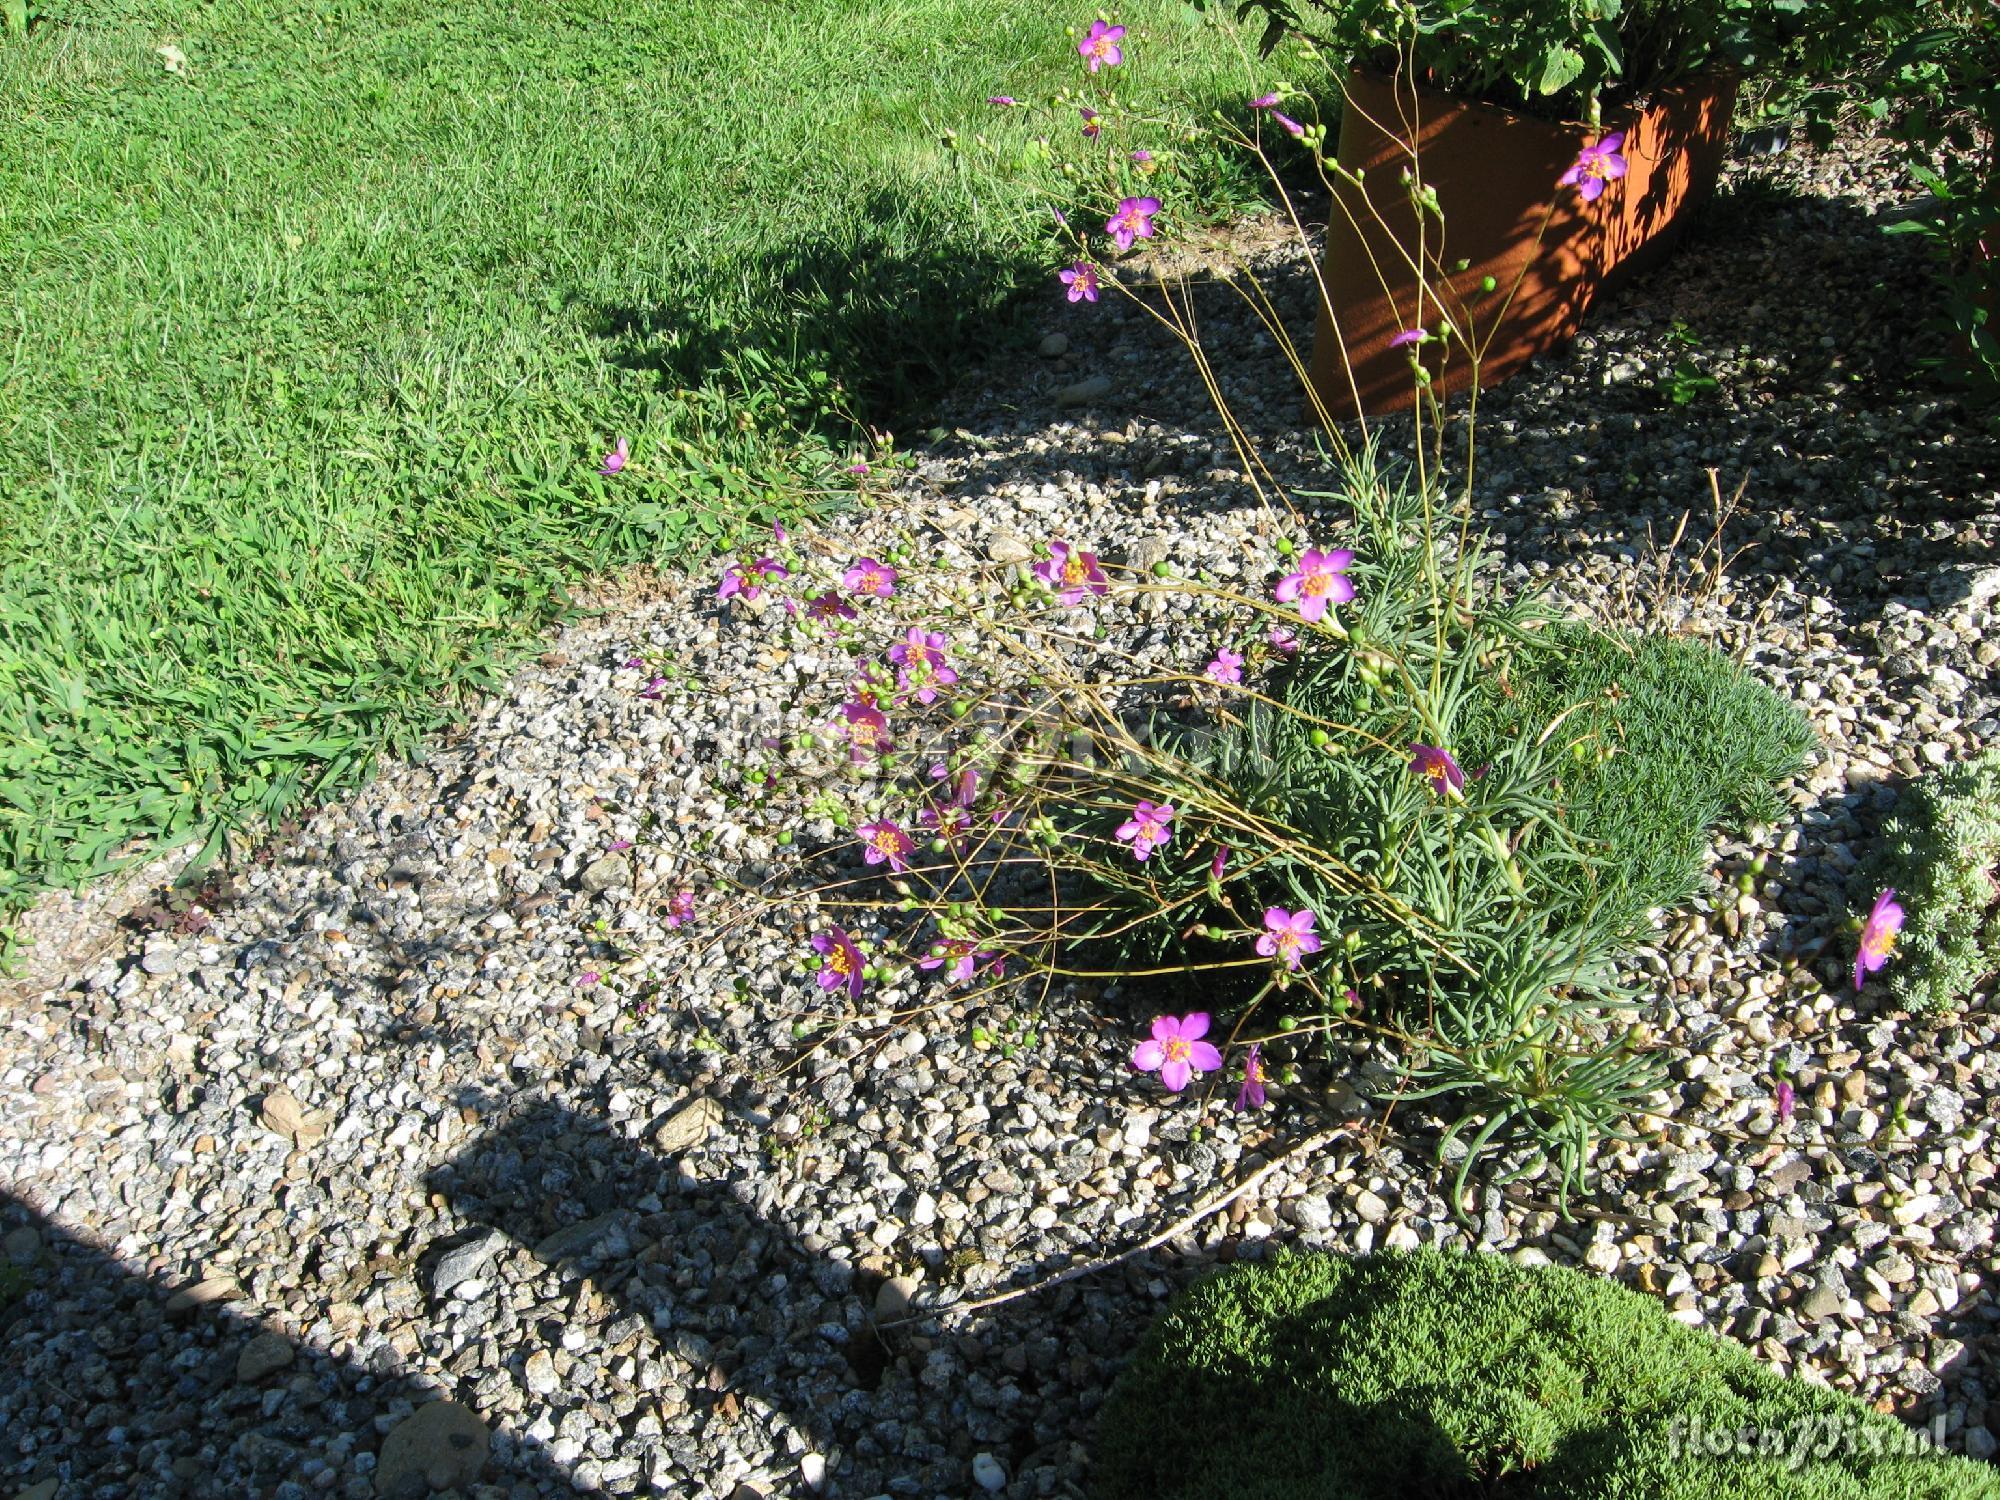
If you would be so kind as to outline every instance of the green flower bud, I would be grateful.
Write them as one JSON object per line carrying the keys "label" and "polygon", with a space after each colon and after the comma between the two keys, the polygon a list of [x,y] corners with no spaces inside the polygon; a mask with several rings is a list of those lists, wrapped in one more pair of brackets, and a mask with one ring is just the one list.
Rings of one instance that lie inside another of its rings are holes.
{"label": "green flower bud", "polygon": [[1314,748],[1324,748],[1330,741],[1330,735],[1323,728],[1314,728],[1310,733],[1309,739]]}
{"label": "green flower bud", "polygon": [[1152,572],[1154,576],[1162,578],[1170,577],[1172,573],[1171,564],[1165,560],[1161,560],[1153,565]]}

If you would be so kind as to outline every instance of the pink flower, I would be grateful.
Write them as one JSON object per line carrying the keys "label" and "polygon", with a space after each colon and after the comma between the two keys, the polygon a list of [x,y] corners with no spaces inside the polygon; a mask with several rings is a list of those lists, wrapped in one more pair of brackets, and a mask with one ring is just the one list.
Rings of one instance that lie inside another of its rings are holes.
{"label": "pink flower", "polygon": [[1262,1108],[1267,1101],[1265,1084],[1266,1076],[1261,1060],[1261,1044],[1252,1044],[1248,1050],[1244,1065],[1244,1079],[1238,1095],[1232,1106],[1234,1112],[1241,1113]]}
{"label": "pink flower", "polygon": [[858,460],[847,466],[846,472],[857,477],[865,477],[871,473],[871,466],[864,461]]}
{"label": "pink flower", "polygon": [[1210,1018],[1206,1013],[1197,1012],[1178,1018],[1162,1015],[1153,1021],[1150,1039],[1137,1045],[1131,1056],[1132,1067],[1143,1072],[1158,1072],[1164,1086],[1175,1093],[1187,1087],[1195,1070],[1214,1071],[1222,1066],[1221,1054],[1213,1045],[1201,1040],[1209,1030]]}
{"label": "pink flower", "polygon": [[1886,889],[1878,896],[1863,927],[1855,960],[1854,975],[1857,993],[1863,988],[1865,974],[1878,971],[1884,967],[1906,917],[1905,911],[1894,899],[1894,889]]}
{"label": "pink flower", "polygon": [[864,962],[863,957],[847,932],[837,924],[812,938],[811,945],[825,960],[817,976],[818,987],[828,991],[845,987],[851,1000],[858,1000],[862,991]]}
{"label": "pink flower", "polygon": [[1792,1117],[1795,1109],[1796,1098],[1794,1088],[1788,1081],[1779,1080],[1774,1091],[1774,1100],[1778,1117],[1780,1123],[1788,1123]]}
{"label": "pink flower", "polygon": [[1227,846],[1218,846],[1211,862],[1210,870],[1211,878],[1218,881],[1222,878],[1230,857],[1231,851]]}
{"label": "pink flower", "polygon": [[989,964],[997,978],[1005,975],[1005,956],[979,949],[975,941],[967,939],[942,939],[933,945],[929,956],[918,963],[919,969],[932,970],[950,963],[951,968],[947,977],[955,983],[964,983],[973,980],[981,964]]}
{"label": "pink flower", "polygon": [[1172,804],[1157,804],[1144,800],[1135,802],[1132,816],[1116,830],[1118,840],[1131,842],[1134,859],[1144,862],[1152,851],[1168,842],[1172,836],[1171,821],[1176,814]]}
{"label": "pink flower", "polygon": [[894,873],[905,873],[908,869],[907,856],[914,851],[915,845],[906,832],[892,820],[884,818],[869,824],[860,825],[856,831],[864,841],[864,858],[867,865],[872,866],[887,862]]}
{"label": "pink flower", "polygon": [[732,565],[726,572],[716,596],[721,601],[740,595],[746,602],[754,602],[761,594],[765,583],[788,577],[789,569],[767,556],[748,564]]}
{"label": "pink flower", "polygon": [[893,596],[898,575],[897,570],[870,557],[862,557],[843,574],[843,583],[852,593],[881,598]]}
{"label": "pink flower", "polygon": [[1271,647],[1279,652],[1288,654],[1295,653],[1301,648],[1297,632],[1289,627],[1274,625],[1268,630],[1267,639]]}
{"label": "pink flower", "polygon": [[623,660],[621,664],[625,669],[632,670],[641,669],[644,665],[643,657],[635,655]]}
{"label": "pink flower", "polygon": [[782,545],[788,541],[788,533],[781,523],[773,522],[772,531],[774,543]]}
{"label": "pink flower", "polygon": [[1305,128],[1301,123],[1281,112],[1273,108],[1270,112],[1272,120],[1295,139],[1302,139],[1305,133]]}
{"label": "pink flower", "polygon": [[1256,940],[1255,949],[1261,956],[1281,958],[1289,971],[1298,971],[1302,956],[1321,950],[1321,940],[1313,931],[1317,914],[1303,909],[1295,913],[1273,906],[1265,912],[1265,933]]}
{"label": "pink flower", "polygon": [[841,598],[837,592],[829,590],[812,599],[807,606],[808,619],[821,622],[829,622],[835,619],[851,620],[857,618],[857,612]]}
{"label": "pink flower", "polygon": [[1113,216],[1106,221],[1105,229],[1121,251],[1130,249],[1136,238],[1151,238],[1156,233],[1151,219],[1161,211],[1161,201],[1153,197],[1129,197],[1122,200]]}
{"label": "pink flower", "polygon": [[1355,588],[1343,572],[1353,562],[1354,554],[1346,549],[1321,550],[1308,548],[1300,557],[1297,569],[1280,580],[1275,589],[1275,597],[1281,602],[1297,602],[1300,616],[1311,623],[1323,619],[1329,603],[1345,603],[1355,598]]}
{"label": "pink flower", "polygon": [[668,679],[663,676],[653,675],[639,692],[639,696],[647,700],[658,701],[662,695]]}
{"label": "pink flower", "polygon": [[1058,278],[1067,288],[1067,300],[1073,303],[1080,301],[1095,303],[1099,300],[1100,279],[1097,269],[1087,261],[1077,261],[1073,266],[1058,273]]}
{"label": "pink flower", "polygon": [[1219,684],[1228,685],[1239,684],[1242,679],[1241,667],[1244,659],[1240,653],[1233,652],[1219,647],[1214,657],[1203,670],[1209,679]]}
{"label": "pink flower", "polygon": [[1427,331],[1420,325],[1402,331],[1389,341],[1389,347],[1394,348],[1422,344],[1429,336]]}
{"label": "pink flower", "polygon": [[988,96],[986,101],[989,105],[1002,108],[1015,106],[1018,102],[1014,97],[1003,95]]}
{"label": "pink flower", "polygon": [[1250,104],[1251,108],[1257,110],[1273,109],[1281,100],[1281,95],[1275,92],[1270,92],[1253,99]]}
{"label": "pink flower", "polygon": [[669,927],[678,928],[692,919],[695,913],[695,892],[690,888],[681,888],[670,899],[667,907],[666,922]]}
{"label": "pink flower", "polygon": [[608,852],[622,852],[633,847],[633,841],[621,838],[610,841],[607,846]]}
{"label": "pink flower", "polygon": [[604,476],[612,476],[621,472],[626,465],[629,457],[629,446],[627,438],[619,437],[616,441],[613,449],[603,457],[598,472]]}
{"label": "pink flower", "polygon": [[593,988],[600,982],[600,974],[595,970],[582,972],[575,981],[577,988]]}
{"label": "pink flower", "polygon": [[946,650],[949,641],[943,633],[927,632],[921,627],[910,627],[903,642],[896,643],[888,651],[888,659],[899,668],[898,690],[924,704],[934,702],[940,689],[958,682],[958,673],[947,663]]}
{"label": "pink flower", "polygon": [[1082,119],[1081,132],[1086,138],[1095,138],[1099,136],[1102,128],[1098,112],[1087,107],[1079,107],[1079,113]]}
{"label": "pink flower", "polygon": [[1141,167],[1142,171],[1149,169],[1154,160],[1153,154],[1149,151],[1144,149],[1136,149],[1129,154],[1130,161]]}
{"label": "pink flower", "polygon": [[1123,62],[1123,53],[1119,43],[1126,33],[1125,26],[1113,26],[1100,19],[1093,23],[1087,36],[1078,46],[1079,53],[1087,61],[1090,72],[1094,74],[1103,66],[1117,66]]}
{"label": "pink flower", "polygon": [[1576,187],[1585,202],[1593,202],[1603,193],[1606,182],[1622,178],[1627,173],[1627,162],[1620,152],[1625,136],[1623,131],[1606,136],[1593,145],[1583,148],[1571,168],[1559,178],[1559,185]]}
{"label": "pink flower", "polygon": [[1435,791],[1442,795],[1454,795],[1462,792],[1466,777],[1454,758],[1446,751],[1437,747],[1414,742],[1410,747],[1412,758],[1409,764],[1410,771],[1429,778]]}
{"label": "pink flower", "polygon": [[1080,604],[1086,593],[1101,597],[1109,593],[1109,584],[1096,555],[1088,551],[1074,550],[1065,542],[1055,541],[1050,544],[1051,558],[1034,566],[1034,576],[1056,591],[1057,601],[1066,606]]}
{"label": "pink flower", "polygon": [[842,704],[840,710],[850,747],[850,757],[859,762],[871,755],[879,755],[891,748],[892,742],[887,720],[879,708],[857,699]]}

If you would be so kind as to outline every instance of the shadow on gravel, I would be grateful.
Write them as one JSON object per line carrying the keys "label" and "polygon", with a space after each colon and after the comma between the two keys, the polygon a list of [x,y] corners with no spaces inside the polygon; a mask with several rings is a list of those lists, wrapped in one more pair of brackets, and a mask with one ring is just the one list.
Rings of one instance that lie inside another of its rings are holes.
{"label": "shadow on gravel", "polygon": [[[316,1349],[282,1317],[257,1318],[240,1311],[235,1287],[215,1281],[182,1286],[138,1271],[57,1227],[17,1197],[0,1190],[0,1494],[139,1500],[300,1500],[317,1493],[345,1498],[429,1495],[432,1477],[462,1486],[489,1472],[487,1430],[435,1396],[465,1398],[466,1391],[427,1391],[402,1377],[400,1357],[385,1344],[364,1361],[337,1358]],[[530,1452],[510,1466],[525,1495],[575,1493],[561,1468]],[[514,1490],[488,1489],[494,1500]]]}
{"label": "shadow on gravel", "polygon": [[[1142,1263],[1046,1294],[1031,1308],[998,1310],[952,1332],[908,1309],[916,1283],[884,1277],[893,1268],[867,1239],[839,1247],[800,1239],[775,1219],[782,1199],[805,1184],[796,1174],[759,1174],[755,1201],[745,1201],[746,1182],[690,1175],[700,1155],[668,1160],[610,1132],[605,1123],[550,1104],[532,1104],[496,1126],[429,1178],[429,1186],[494,1240],[487,1254],[523,1247],[543,1264],[542,1309],[507,1354],[517,1369],[540,1347],[551,1351],[560,1378],[566,1309],[608,1325],[592,1347],[622,1349],[635,1363],[627,1378],[657,1403],[666,1433],[649,1437],[688,1472],[702,1476],[718,1450],[753,1448],[738,1424],[751,1424],[773,1451],[772,1470],[797,1469],[809,1451],[824,1457],[838,1482],[844,1457],[856,1456],[900,1494],[966,1493],[968,1460],[987,1451],[1018,1476],[1089,1436],[1088,1423],[1052,1413],[1036,1398],[1046,1385],[1101,1392],[1110,1356],[1127,1347],[1156,1304],[1158,1267]],[[1014,1270],[1021,1281],[1069,1266],[1068,1257]],[[949,1394],[971,1388],[976,1406]],[[777,1430],[774,1413],[798,1436]]]}

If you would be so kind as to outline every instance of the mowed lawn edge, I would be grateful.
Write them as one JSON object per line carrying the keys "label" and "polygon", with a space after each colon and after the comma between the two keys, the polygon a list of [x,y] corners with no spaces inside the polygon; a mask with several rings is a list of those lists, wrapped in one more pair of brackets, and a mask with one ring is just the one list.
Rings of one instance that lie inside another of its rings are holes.
{"label": "mowed lawn edge", "polygon": [[[1063,17],[1021,0],[914,0],[891,7],[804,0],[777,11],[742,0],[433,5],[376,0],[330,12],[300,0],[231,0],[200,7],[74,0],[28,38],[0,40],[0,256],[11,282],[0,325],[0,909],[103,870],[126,850],[215,832],[351,786],[383,751],[405,755],[568,608],[570,583],[633,562],[698,560],[755,523],[853,499],[843,470],[857,421],[907,407],[1003,316],[1054,264],[1034,144],[1050,117],[988,105],[993,92],[1045,98],[1082,76]],[[1123,7],[1133,44],[1124,86],[1136,112],[1164,116],[1245,98],[1254,54],[1165,0]],[[1188,163],[1187,211],[1227,212],[1255,191],[1247,165]],[[624,473],[600,477],[597,460],[620,435],[632,444]],[[1000,171],[970,163],[951,137],[991,142]]]}

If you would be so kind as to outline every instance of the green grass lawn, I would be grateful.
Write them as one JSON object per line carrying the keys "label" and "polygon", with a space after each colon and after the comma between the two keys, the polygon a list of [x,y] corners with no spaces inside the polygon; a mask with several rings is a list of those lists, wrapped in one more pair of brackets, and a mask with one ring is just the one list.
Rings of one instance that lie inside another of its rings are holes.
{"label": "green grass lawn", "polygon": [[[1083,76],[1065,29],[1092,19],[1027,0],[535,0],[365,0],[337,7],[300,0],[58,0],[27,39],[0,34],[0,571],[0,899],[91,873],[131,836],[179,837],[346,785],[384,748],[403,751],[564,605],[566,581],[632,560],[696,556],[742,522],[833,500],[851,417],[878,419],[934,386],[959,349],[990,342],[1011,295],[1052,280],[1053,250],[1030,170],[972,170],[945,133],[1023,148],[1045,123],[984,103],[993,92],[1043,96]],[[1241,53],[1170,0],[1130,0],[1133,99],[1202,107],[1252,91]],[[1249,175],[1198,162],[1190,192],[1212,210],[1243,201]],[[631,435],[633,466],[612,482],[592,471],[616,434]]]}

